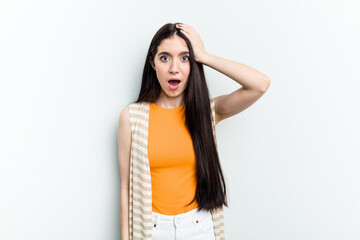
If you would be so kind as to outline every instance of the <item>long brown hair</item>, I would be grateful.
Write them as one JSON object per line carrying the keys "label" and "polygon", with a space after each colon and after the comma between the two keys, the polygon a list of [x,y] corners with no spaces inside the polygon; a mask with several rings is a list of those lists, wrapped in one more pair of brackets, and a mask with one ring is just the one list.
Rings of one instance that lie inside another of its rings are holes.
{"label": "long brown hair", "polygon": [[202,64],[194,60],[193,50],[190,42],[186,36],[177,28],[175,24],[168,23],[163,26],[157,31],[152,40],[146,58],[143,72],[140,92],[136,103],[143,102],[156,102],[161,92],[161,87],[158,81],[155,70],[151,67],[150,58],[154,59],[161,41],[176,35],[184,39],[189,49],[190,70],[187,87],[184,91],[185,113],[185,124],[191,136],[196,159],[196,178],[197,182],[195,195],[192,201],[188,205],[196,200],[198,204],[199,209],[213,210],[219,207],[227,206],[226,186],[212,130],[212,119],[209,93]]}

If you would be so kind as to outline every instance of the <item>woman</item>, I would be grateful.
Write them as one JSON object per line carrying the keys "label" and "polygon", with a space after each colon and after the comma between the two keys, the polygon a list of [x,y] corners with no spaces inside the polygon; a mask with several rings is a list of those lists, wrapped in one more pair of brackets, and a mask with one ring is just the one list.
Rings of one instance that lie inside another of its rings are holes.
{"label": "woman", "polygon": [[[224,239],[223,205],[227,206],[226,187],[216,147],[215,124],[242,111],[251,105],[264,94],[270,84],[269,78],[264,74],[248,66],[212,55],[205,50],[203,41],[192,26],[180,24],[167,24],[160,28],[152,39],[145,62],[140,92],[137,101],[128,105],[120,114],[118,127],[119,161],[121,180],[121,202],[120,207],[122,239]],[[210,99],[203,68],[204,64],[224,74],[243,86],[233,92]]]}

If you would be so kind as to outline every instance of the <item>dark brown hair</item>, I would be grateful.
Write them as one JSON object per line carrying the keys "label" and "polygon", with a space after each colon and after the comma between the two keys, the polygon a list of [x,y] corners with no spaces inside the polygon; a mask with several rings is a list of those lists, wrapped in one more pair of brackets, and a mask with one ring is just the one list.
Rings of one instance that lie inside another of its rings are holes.
{"label": "dark brown hair", "polygon": [[193,50],[190,42],[184,34],[177,28],[175,24],[168,23],[163,26],[157,31],[152,40],[148,51],[143,72],[140,92],[136,103],[143,102],[156,102],[161,92],[161,87],[158,81],[155,70],[151,67],[150,58],[154,59],[161,41],[176,35],[184,39],[189,49],[190,70],[187,87],[184,91],[185,111],[185,124],[191,136],[196,159],[196,178],[197,182],[196,191],[194,198],[189,204],[196,200],[198,204],[199,209],[213,210],[219,207],[227,206],[226,186],[212,130],[212,119],[209,93],[202,64],[194,60]]}

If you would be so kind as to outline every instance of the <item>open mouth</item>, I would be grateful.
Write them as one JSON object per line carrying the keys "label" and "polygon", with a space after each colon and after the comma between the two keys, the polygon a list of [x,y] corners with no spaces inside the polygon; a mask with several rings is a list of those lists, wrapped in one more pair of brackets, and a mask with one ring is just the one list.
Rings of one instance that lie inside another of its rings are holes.
{"label": "open mouth", "polygon": [[168,81],[169,87],[171,90],[176,90],[179,86],[181,82],[180,80],[175,80],[173,79]]}
{"label": "open mouth", "polygon": [[182,81],[178,80],[169,80],[168,83],[172,86],[176,86]]}

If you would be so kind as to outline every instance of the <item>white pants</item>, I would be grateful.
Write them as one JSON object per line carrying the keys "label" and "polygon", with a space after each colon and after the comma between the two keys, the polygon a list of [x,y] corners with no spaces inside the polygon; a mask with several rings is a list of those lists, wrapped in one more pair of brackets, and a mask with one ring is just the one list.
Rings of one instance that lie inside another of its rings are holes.
{"label": "white pants", "polygon": [[203,210],[199,211],[198,212],[198,207],[188,212],[176,215],[169,216],[154,212],[152,212],[153,227],[152,236],[152,240],[215,240],[214,228],[212,218],[210,211]]}

